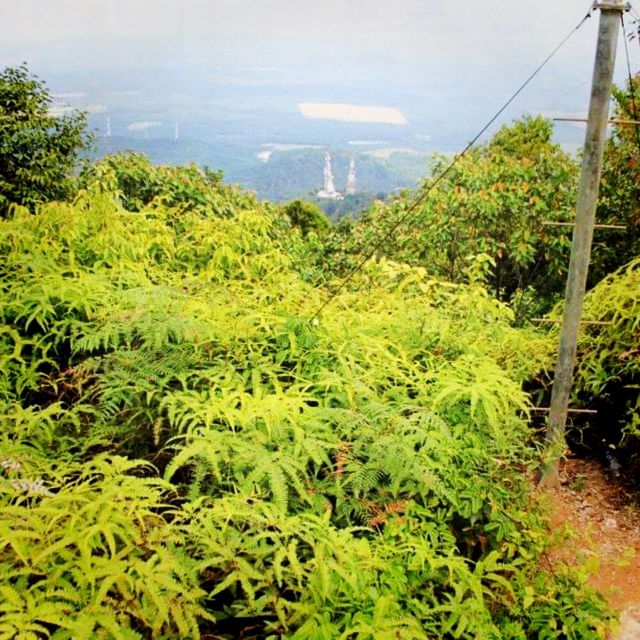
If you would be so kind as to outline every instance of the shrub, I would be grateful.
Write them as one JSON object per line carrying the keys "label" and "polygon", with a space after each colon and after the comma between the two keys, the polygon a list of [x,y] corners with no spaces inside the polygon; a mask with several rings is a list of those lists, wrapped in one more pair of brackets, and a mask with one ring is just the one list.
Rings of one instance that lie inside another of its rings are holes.
{"label": "shrub", "polygon": [[609,324],[590,326],[583,331],[578,342],[578,361],[575,380],[577,398],[583,405],[598,409],[599,415],[592,423],[596,430],[585,438],[589,441],[601,446],[601,441],[614,446],[622,445],[628,455],[640,454],[640,398],[638,392],[640,384],[640,259],[635,259],[596,285],[585,297],[583,317],[588,320],[593,320]]}
{"label": "shrub", "polygon": [[330,228],[330,223],[327,217],[321,209],[313,203],[297,199],[290,202],[283,206],[283,212],[289,219],[292,225],[299,228],[304,237],[311,231],[320,232],[326,231]]}

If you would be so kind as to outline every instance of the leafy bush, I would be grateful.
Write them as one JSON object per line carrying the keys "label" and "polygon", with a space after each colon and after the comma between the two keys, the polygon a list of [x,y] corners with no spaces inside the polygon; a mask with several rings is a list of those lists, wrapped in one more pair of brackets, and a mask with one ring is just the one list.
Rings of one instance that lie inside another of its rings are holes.
{"label": "leafy bush", "polygon": [[122,206],[129,211],[138,211],[155,200],[170,207],[192,210],[213,210],[218,217],[234,217],[237,208],[244,209],[253,207],[256,203],[255,199],[239,189],[222,184],[222,173],[208,168],[201,169],[196,165],[174,167],[170,166],[155,166],[144,155],[132,152],[124,152],[104,157],[96,163],[86,167],[81,177],[81,186],[85,188],[98,188],[113,193],[117,193]]}
{"label": "leafy bush", "polygon": [[328,230],[331,225],[327,217],[319,207],[312,202],[304,201],[297,199],[288,203],[283,206],[283,213],[287,216],[294,227],[300,228],[302,234],[306,236],[310,231],[321,232]]}
{"label": "leafy bush", "polygon": [[122,183],[95,180],[74,204],[49,204],[34,216],[21,209],[0,225],[0,633],[7,638],[345,638],[599,638],[608,614],[602,602],[570,576],[548,574],[538,565],[547,534],[529,487],[528,472],[538,462],[526,423],[529,404],[521,383],[550,363],[552,343],[534,330],[512,328],[513,313],[478,285],[457,285],[434,280],[423,269],[384,260],[369,263],[345,293],[313,321],[309,320],[328,294],[304,281],[281,240],[280,221],[271,209],[250,208],[235,191],[220,190],[199,206],[168,207],[162,195],[142,198],[135,187],[123,201]]}
{"label": "leafy bush", "polygon": [[[590,281],[594,285],[607,275],[640,255],[640,142],[638,136],[637,127],[617,124],[613,128],[613,134],[606,142],[597,214],[598,223],[625,225],[625,230],[608,231],[600,230],[595,234],[590,271]],[[624,120],[637,120],[638,116],[636,109],[640,108],[640,91],[638,87],[640,76],[636,76],[631,83],[622,88],[614,87],[613,94],[615,107],[614,118]]]}
{"label": "leafy bush", "polygon": [[611,324],[590,326],[581,334],[578,345],[578,365],[576,371],[576,392],[580,401],[587,406],[598,408],[598,414],[596,435],[591,435],[590,439],[603,439],[609,444],[619,446],[624,435],[628,452],[636,455],[640,453],[640,400],[638,392],[640,381],[640,259],[637,258],[608,277],[586,294],[583,318]]}

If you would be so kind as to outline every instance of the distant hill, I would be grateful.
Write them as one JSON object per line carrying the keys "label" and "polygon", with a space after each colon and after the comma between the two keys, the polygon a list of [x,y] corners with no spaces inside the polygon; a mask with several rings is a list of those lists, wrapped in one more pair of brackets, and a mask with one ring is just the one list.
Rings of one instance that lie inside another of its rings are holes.
{"label": "distant hill", "polygon": [[[376,157],[368,153],[355,153],[344,150],[336,150],[331,153],[333,175],[336,189],[341,192],[345,189],[350,159],[354,157],[356,164],[358,191],[376,194],[387,194],[397,189],[414,185],[420,178],[425,176],[428,170],[426,153],[395,152],[386,157]],[[261,164],[253,173],[246,185],[255,190],[263,197],[274,200],[282,200],[297,197],[314,195],[323,185],[324,149],[298,149],[287,151],[274,151],[267,162]]]}
{"label": "distant hill", "polygon": [[192,162],[202,166],[207,166],[214,169],[222,169],[227,180],[233,182],[244,182],[245,177],[259,163],[248,151],[237,145],[223,142],[215,145],[198,139],[145,138],[135,137],[114,136],[109,138],[100,138],[91,157],[101,157],[110,153],[126,151],[132,151],[145,154],[154,164],[184,165]]}
{"label": "distant hill", "polygon": [[[183,139],[128,137],[113,136],[109,138],[100,138],[93,156],[100,157],[109,153],[131,150],[147,155],[153,163],[178,165],[193,162],[199,165],[222,170],[226,181],[239,183],[257,193],[259,197],[275,201],[283,201],[298,197],[311,199],[323,185],[324,148],[299,148],[271,151],[266,162],[258,159],[256,151],[231,143],[212,144],[201,140]],[[339,149],[331,151],[332,165],[336,188],[341,192],[345,189],[350,158],[355,158],[356,165],[358,192],[370,194],[369,201],[375,197],[383,197],[397,189],[414,186],[429,170],[428,154],[410,149],[380,149],[362,152]],[[326,205],[334,210],[338,207]]]}
{"label": "distant hill", "polygon": [[348,218],[358,218],[365,210],[369,208],[374,201],[380,199],[381,194],[377,194],[365,192],[359,192],[355,194],[348,195],[343,199],[329,199],[311,198],[310,200],[320,207],[331,218],[335,220],[345,217]]}

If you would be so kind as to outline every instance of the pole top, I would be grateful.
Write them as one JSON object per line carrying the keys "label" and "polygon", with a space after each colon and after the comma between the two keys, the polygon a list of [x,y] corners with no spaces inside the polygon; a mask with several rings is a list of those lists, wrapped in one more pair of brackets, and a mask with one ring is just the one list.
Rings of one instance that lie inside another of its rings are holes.
{"label": "pole top", "polygon": [[621,12],[629,11],[631,7],[629,3],[622,0],[604,0],[598,1],[596,0],[593,5],[593,9],[598,9],[602,11],[608,11]]}

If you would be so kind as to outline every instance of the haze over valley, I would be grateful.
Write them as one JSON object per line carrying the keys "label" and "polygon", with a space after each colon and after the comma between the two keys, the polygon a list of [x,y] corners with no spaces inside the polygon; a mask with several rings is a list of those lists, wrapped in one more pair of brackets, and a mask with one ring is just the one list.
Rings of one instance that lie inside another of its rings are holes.
{"label": "haze over valley", "polygon": [[[0,29],[0,62],[6,65],[27,62],[31,70],[46,80],[55,98],[54,110],[60,113],[69,108],[87,109],[96,139],[95,156],[129,148],[145,153],[156,163],[182,164],[192,162],[222,170],[226,180],[254,189],[261,197],[278,200],[308,195],[323,187],[323,153],[332,152],[337,189],[345,188],[349,158],[355,159],[359,190],[381,194],[414,184],[428,173],[431,154],[459,151],[548,52],[560,36],[579,21],[587,7],[579,0],[564,3],[561,10],[551,1],[507,9],[500,0],[491,0],[481,13],[469,0],[454,7],[441,0],[424,5],[411,0],[392,6],[382,2],[366,13],[358,3],[327,2],[322,7],[304,3],[293,7],[284,1],[242,2],[188,0],[180,6],[141,0],[133,5],[59,0],[54,11],[33,0],[16,4],[1,0],[9,19]],[[582,116],[588,99],[595,25],[587,24],[549,66],[547,73],[514,102],[487,134],[524,113],[541,113],[548,116]],[[556,140],[574,152],[582,142],[584,129],[571,123],[557,123]]]}

